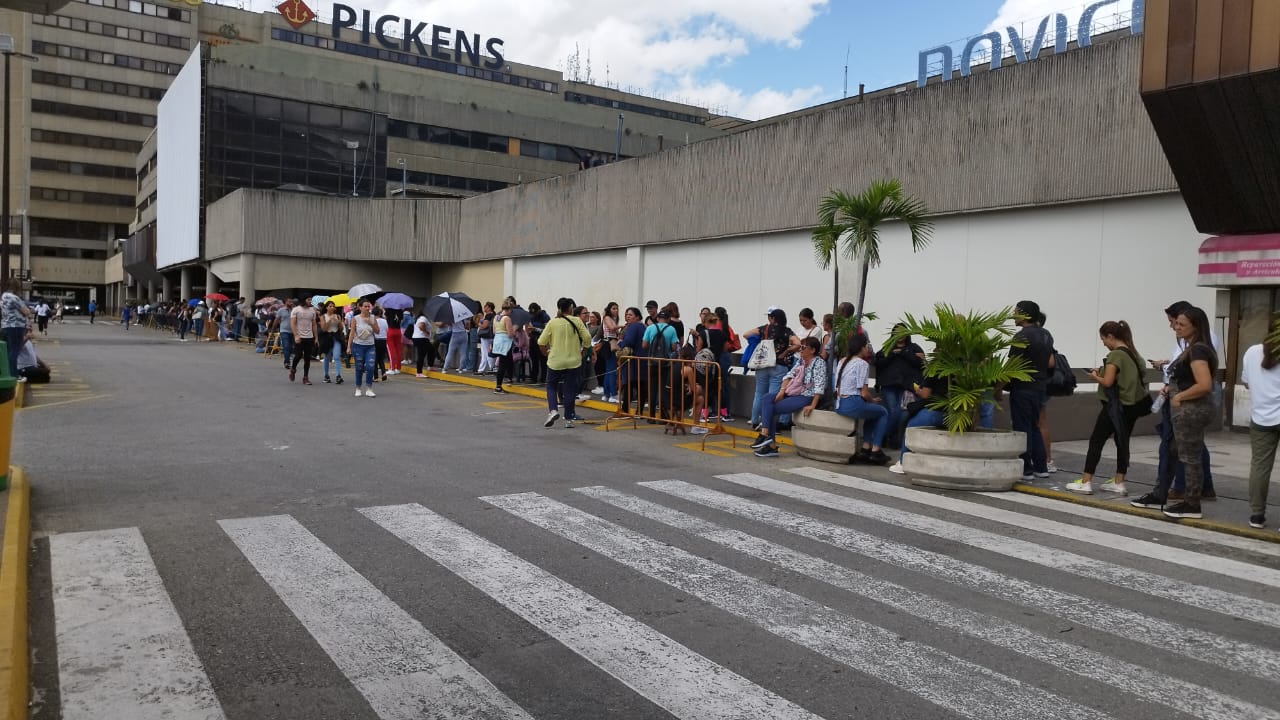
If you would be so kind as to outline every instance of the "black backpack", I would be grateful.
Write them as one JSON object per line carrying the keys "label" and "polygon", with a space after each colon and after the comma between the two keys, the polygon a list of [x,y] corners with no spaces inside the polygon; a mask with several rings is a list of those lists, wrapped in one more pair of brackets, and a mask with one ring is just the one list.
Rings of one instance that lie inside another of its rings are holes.
{"label": "black backpack", "polygon": [[1047,390],[1049,396],[1059,397],[1072,396],[1077,386],[1077,382],[1070,364],[1064,354],[1055,351],[1052,356],[1054,360],[1054,367],[1050,369]]}
{"label": "black backpack", "polygon": [[676,357],[678,350],[678,342],[669,342],[665,331],[670,328],[674,334],[674,328],[670,325],[666,323],[660,323],[655,326],[655,336],[650,346],[648,356],[651,358],[657,358],[670,359]]}

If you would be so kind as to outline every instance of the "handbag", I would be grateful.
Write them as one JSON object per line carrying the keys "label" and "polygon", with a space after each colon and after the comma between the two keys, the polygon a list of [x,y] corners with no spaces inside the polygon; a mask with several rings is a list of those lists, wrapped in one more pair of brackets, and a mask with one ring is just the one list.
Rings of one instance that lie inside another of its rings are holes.
{"label": "handbag", "polygon": [[504,333],[496,335],[490,353],[490,357],[498,358],[507,356],[511,351],[513,344],[513,340],[510,334]]}
{"label": "handbag", "polygon": [[777,365],[777,360],[773,341],[762,338],[756,345],[746,365],[747,369],[752,370],[759,370],[771,368]]}

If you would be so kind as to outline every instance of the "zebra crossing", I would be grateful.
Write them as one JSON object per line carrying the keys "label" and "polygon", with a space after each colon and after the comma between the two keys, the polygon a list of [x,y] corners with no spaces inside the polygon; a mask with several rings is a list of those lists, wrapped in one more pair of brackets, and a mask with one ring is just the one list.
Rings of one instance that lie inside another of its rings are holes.
{"label": "zebra crossing", "polygon": [[[1193,717],[1208,720],[1280,718],[1280,574],[1270,545],[1178,526],[1166,536],[1143,526],[1143,538],[1043,518],[1019,499],[935,494],[803,466],[779,478],[743,472],[700,479],[570,487],[554,494],[519,492],[475,497],[487,521],[422,502],[354,508],[337,515],[342,525],[400,548],[395,574],[447,576],[485,599],[482,611],[562,648],[568,660],[548,681],[547,696],[578,682],[611,683],[610,692],[637,698],[607,716],[726,720],[745,718],[927,717],[1076,719]],[[315,518],[271,515],[216,520],[230,562],[243,563],[287,609],[287,616],[347,682],[366,716],[389,720],[473,718],[488,720],[583,716],[529,700],[531,691],[507,673],[485,674],[484,664],[431,628],[443,617],[473,618],[478,608],[439,604],[426,617],[388,594],[389,571],[340,543]],[[49,559],[60,718],[214,720],[236,716],[224,700],[234,681],[210,670],[203,636],[188,630],[173,599],[181,580],[161,574],[143,530],[124,528],[49,535]],[[565,571],[566,549],[610,568],[592,573]],[[824,684],[799,686],[803,667],[832,673]],[[761,658],[789,658],[799,667],[763,673]],[[649,593],[619,601],[618,583]],[[693,614],[684,622],[663,622],[666,613]],[[716,639],[689,628],[695,617]]]}

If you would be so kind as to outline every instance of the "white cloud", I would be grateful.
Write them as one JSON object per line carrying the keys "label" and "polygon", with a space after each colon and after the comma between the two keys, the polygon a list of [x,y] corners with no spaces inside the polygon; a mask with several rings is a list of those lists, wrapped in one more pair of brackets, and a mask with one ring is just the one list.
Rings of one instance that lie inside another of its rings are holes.
{"label": "white cloud", "polygon": [[[1076,26],[1085,8],[1093,2],[1072,4],[1069,0],[1004,0],[995,17],[984,30],[984,32],[999,31],[1003,33],[1011,26],[1018,30],[1020,36],[1034,35],[1040,21],[1051,14],[1060,13],[1066,16],[1074,40]],[[1118,0],[1102,7],[1095,13],[1094,20],[1095,30],[1101,24],[1112,22],[1117,14],[1123,14],[1127,17],[1132,8],[1133,0]],[[1049,32],[1053,30],[1052,21],[1049,26]]]}
{"label": "white cloud", "polygon": [[[718,82],[698,83],[687,79],[748,56],[754,48],[773,46],[790,49],[800,46],[799,34],[824,10],[829,0],[685,0],[676,4],[667,0],[631,0],[627,2],[601,2],[597,0],[488,0],[476,3],[459,3],[452,0],[362,0],[359,7],[504,39],[508,61],[564,70],[567,58],[578,48],[584,65],[589,52],[593,81],[627,87],[648,89],[651,93],[717,108],[734,116],[755,118],[795,109],[818,95],[817,88],[747,91]],[[312,0],[315,12],[328,15],[331,0]],[[279,0],[251,0],[254,10],[271,9]]]}

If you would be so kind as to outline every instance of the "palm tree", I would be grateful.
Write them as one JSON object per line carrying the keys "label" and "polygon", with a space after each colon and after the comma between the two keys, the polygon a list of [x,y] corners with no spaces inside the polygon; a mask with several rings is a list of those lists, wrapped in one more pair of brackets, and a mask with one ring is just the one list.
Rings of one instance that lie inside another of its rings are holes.
{"label": "palm tree", "polygon": [[[864,314],[864,306],[869,269],[880,264],[880,229],[883,224],[896,221],[905,223],[910,233],[913,250],[917,252],[926,246],[931,238],[933,223],[926,219],[927,209],[920,200],[905,195],[900,182],[895,179],[873,181],[862,194],[854,195],[833,189],[821,200],[818,210],[819,225],[812,232],[816,261],[823,270],[837,260],[843,240],[843,254],[847,259],[863,261],[862,275],[853,328],[858,327]],[[834,303],[839,304],[838,266],[835,273]]]}

